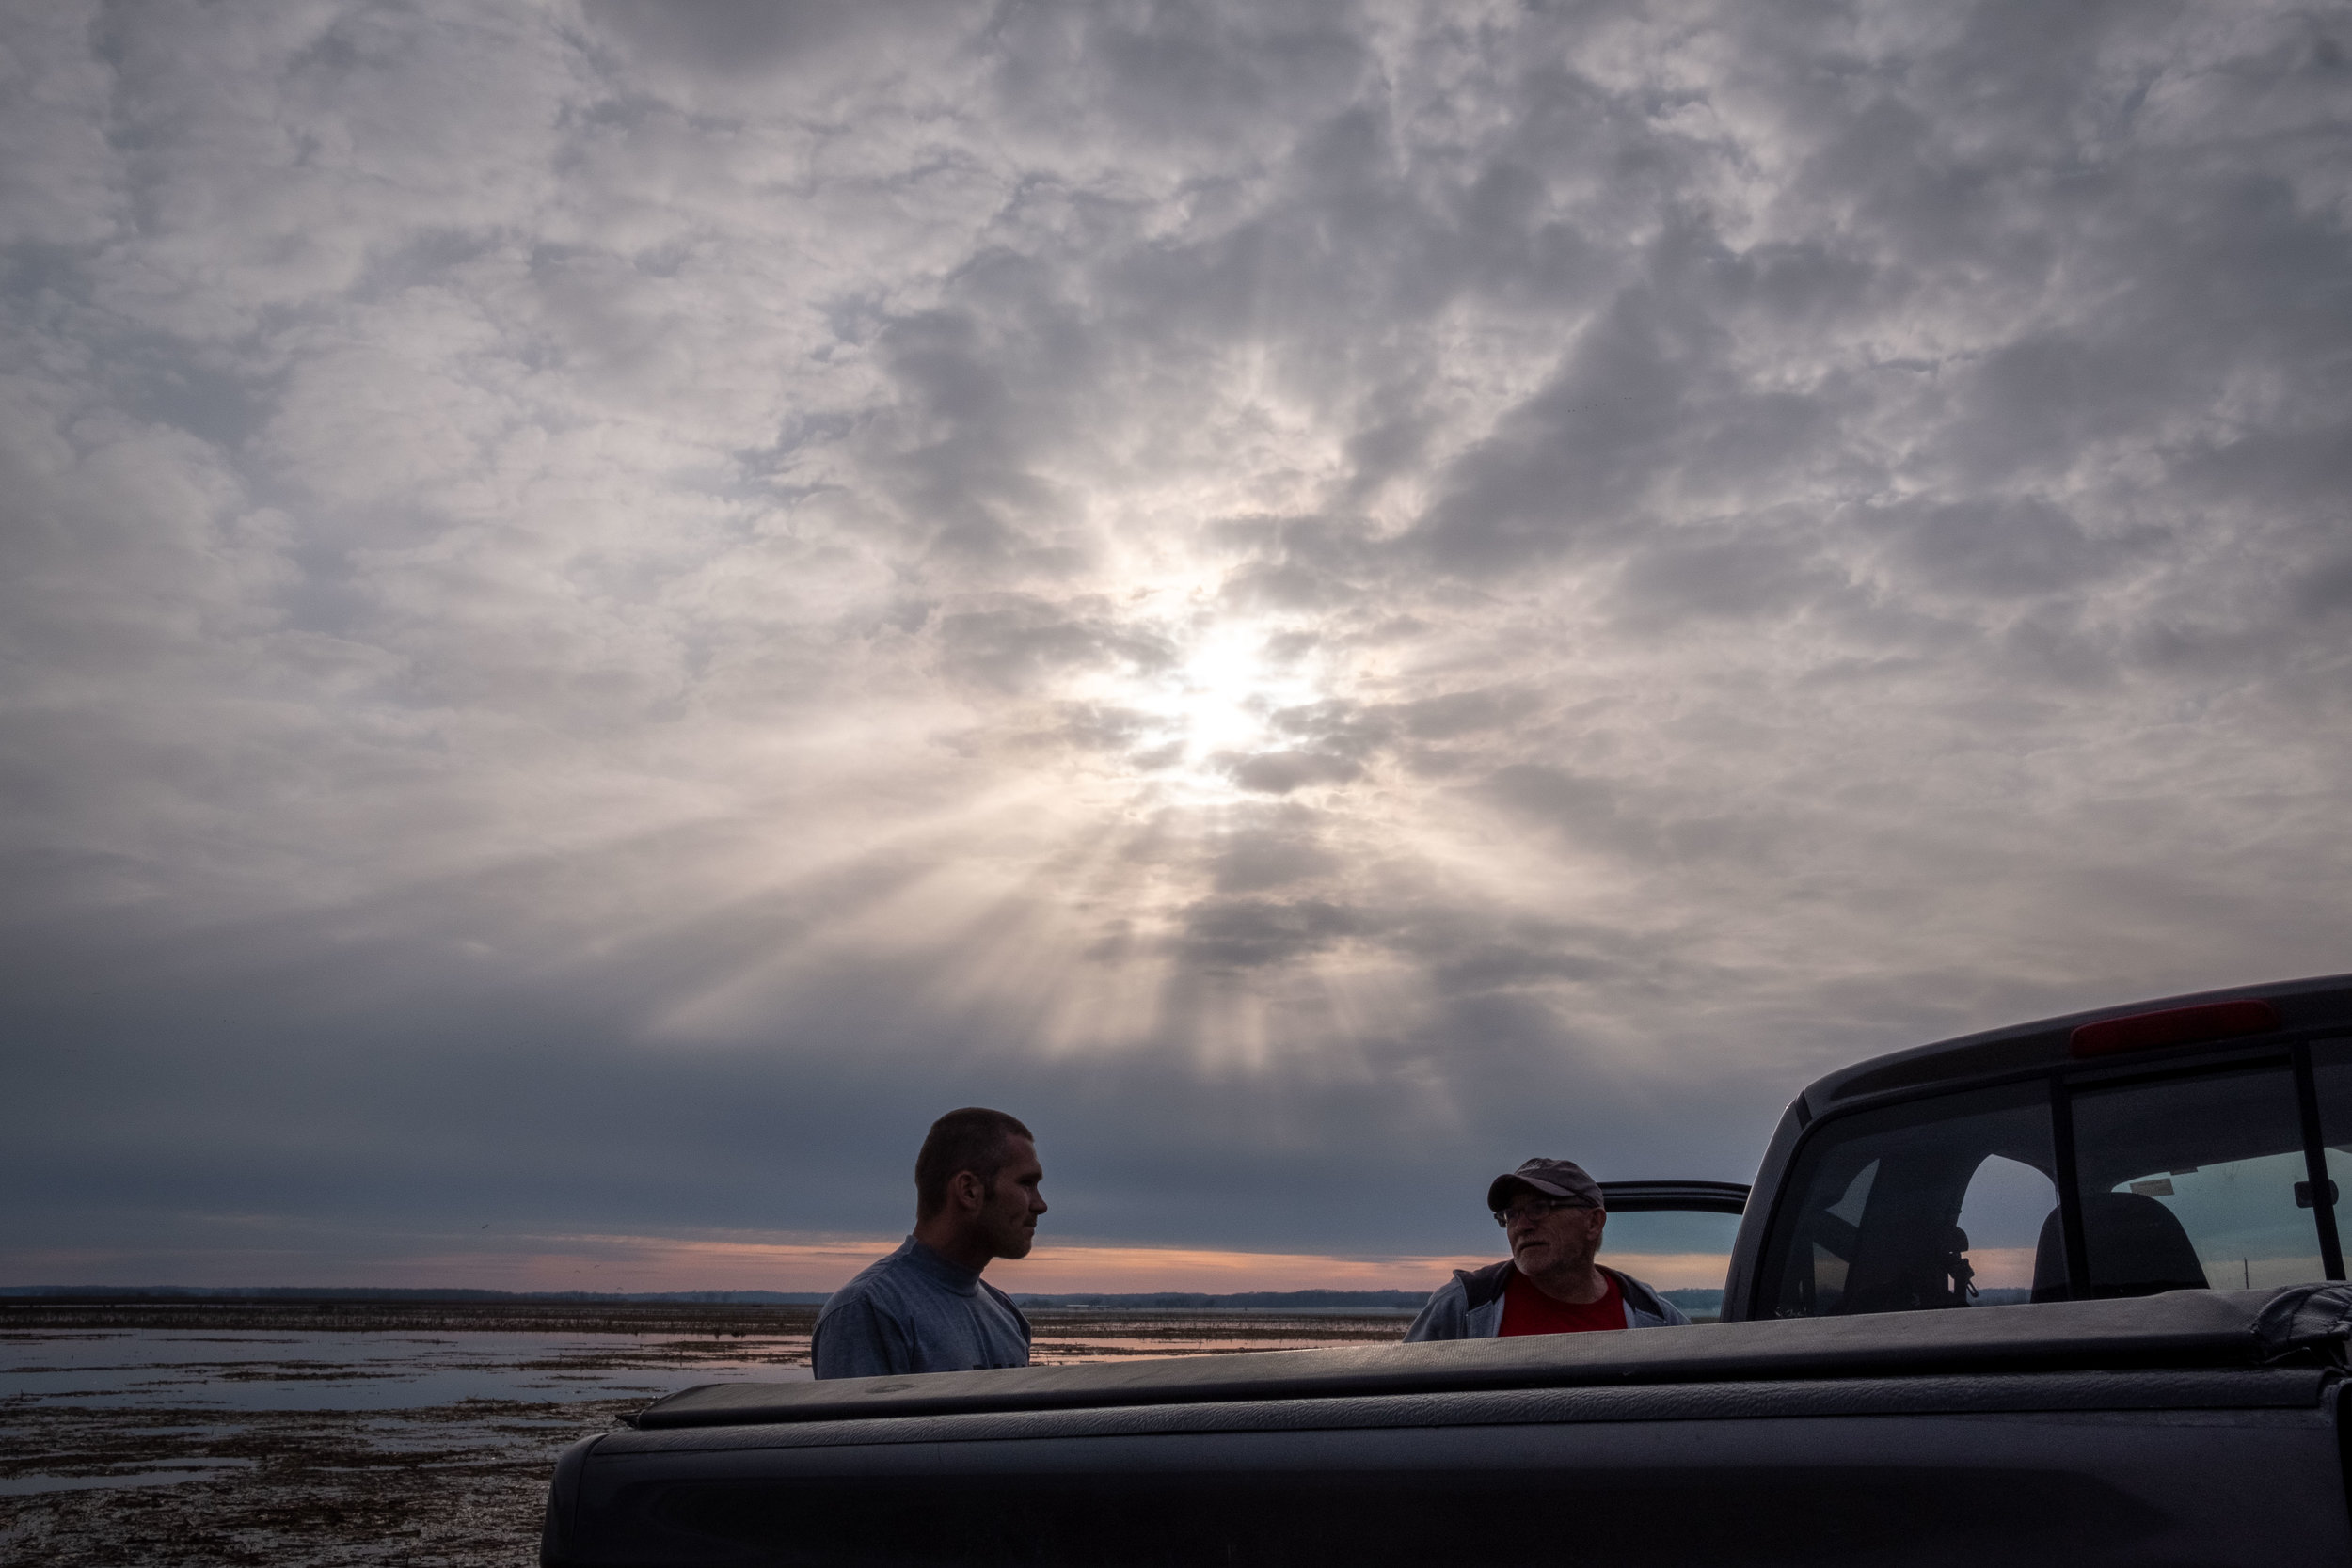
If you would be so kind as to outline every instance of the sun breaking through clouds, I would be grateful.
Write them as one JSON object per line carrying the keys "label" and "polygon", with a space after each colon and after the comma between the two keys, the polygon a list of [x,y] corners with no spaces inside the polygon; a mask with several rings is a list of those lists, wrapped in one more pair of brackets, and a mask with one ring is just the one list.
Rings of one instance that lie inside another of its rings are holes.
{"label": "sun breaking through clouds", "polygon": [[[1745,1177],[1781,1104],[1812,1073],[1860,1054],[2080,1005],[2347,968],[2347,691],[2352,691],[2352,12],[2254,4],[788,5],[748,1],[20,6],[0,27],[0,495],[7,1273],[73,1256],[139,1280],[267,1226],[403,1236],[494,1220],[540,1238],[892,1235],[923,1125],[955,1103],[1005,1104],[1040,1130],[1057,1241],[1115,1251],[1428,1259],[1487,1249],[1483,1181],[1534,1151],[1578,1155],[1604,1177]],[[366,1269],[340,1242],[284,1263],[320,1268]]]}

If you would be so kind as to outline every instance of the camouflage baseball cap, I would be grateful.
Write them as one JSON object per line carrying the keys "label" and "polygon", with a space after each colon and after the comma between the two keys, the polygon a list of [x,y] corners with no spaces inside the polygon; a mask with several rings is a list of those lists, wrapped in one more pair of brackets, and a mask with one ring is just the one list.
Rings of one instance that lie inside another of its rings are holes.
{"label": "camouflage baseball cap", "polygon": [[1523,1186],[1544,1196],[1564,1199],[1588,1208],[1606,1209],[1600,1186],[1582,1167],[1568,1160],[1532,1158],[1522,1163],[1515,1171],[1497,1177],[1488,1188],[1487,1202],[1490,1212],[1500,1212],[1509,1206],[1513,1186]]}

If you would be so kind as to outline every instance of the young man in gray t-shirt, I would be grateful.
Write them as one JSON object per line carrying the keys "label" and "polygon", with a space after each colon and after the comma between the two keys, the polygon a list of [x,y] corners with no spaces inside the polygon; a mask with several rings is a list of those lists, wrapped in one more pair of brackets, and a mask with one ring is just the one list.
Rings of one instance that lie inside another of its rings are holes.
{"label": "young man in gray t-shirt", "polygon": [[1038,1190],[1043,1175],[1028,1128],[1004,1112],[969,1107],[947,1114],[932,1125],[916,1162],[917,1216],[914,1231],[896,1252],[865,1269],[833,1295],[819,1312],[812,1345],[813,1374],[819,1379],[1026,1366],[1031,1335],[1028,1323],[1008,1296],[979,1277],[990,1260],[1025,1257],[1033,1245],[1037,1218],[1048,1210]]}

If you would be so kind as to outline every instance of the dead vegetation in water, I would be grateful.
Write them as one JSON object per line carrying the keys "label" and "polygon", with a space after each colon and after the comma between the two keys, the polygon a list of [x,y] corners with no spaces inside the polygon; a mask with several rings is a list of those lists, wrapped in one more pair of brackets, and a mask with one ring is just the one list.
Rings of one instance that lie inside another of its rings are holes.
{"label": "dead vegetation in water", "polygon": [[[612,1429],[644,1399],[544,1404],[476,1400],[432,1409],[365,1412],[45,1408],[16,1400],[0,1408],[0,1480],[104,1481],[102,1486],[0,1497],[0,1560],[69,1568],[211,1568],[250,1564],[431,1564],[445,1568],[521,1568],[533,1560],[548,1481],[555,1456],[577,1438]],[[165,1484],[122,1484],[188,1470],[199,1476]]]}
{"label": "dead vegetation in water", "polygon": [[[228,1568],[231,1565],[425,1564],[440,1568],[525,1568],[534,1561],[546,1490],[556,1454],[580,1437],[609,1430],[649,1401],[646,1393],[549,1402],[477,1399],[422,1408],[356,1411],[226,1409],[202,1402],[206,1384],[310,1384],[400,1376],[401,1362],[357,1364],[310,1359],[183,1364],[151,1406],[80,1407],[23,1396],[0,1402],[0,1485],[77,1487],[0,1496],[0,1563],[41,1563],[47,1568]],[[183,1347],[193,1333],[482,1333],[627,1337],[501,1352],[499,1365],[555,1380],[656,1370],[741,1376],[746,1362],[782,1370],[806,1367],[809,1308],[612,1310],[600,1304],[532,1318],[532,1308],[421,1303],[320,1314],[303,1307],[237,1303],[185,1310],[178,1304],[113,1304],[97,1310],[47,1308],[39,1326],[16,1310],[0,1319],[0,1334],[18,1346],[163,1332]],[[1402,1317],[1032,1307],[1039,1363],[1286,1349],[1397,1340],[1405,1330]],[[443,1354],[445,1342],[418,1346],[418,1358]]]}
{"label": "dead vegetation in water", "polygon": [[51,1334],[79,1331],[198,1332],[628,1334],[731,1338],[807,1335],[818,1311],[814,1306],[640,1303],[439,1302],[434,1301],[81,1301],[39,1299],[0,1303],[0,1334]]}

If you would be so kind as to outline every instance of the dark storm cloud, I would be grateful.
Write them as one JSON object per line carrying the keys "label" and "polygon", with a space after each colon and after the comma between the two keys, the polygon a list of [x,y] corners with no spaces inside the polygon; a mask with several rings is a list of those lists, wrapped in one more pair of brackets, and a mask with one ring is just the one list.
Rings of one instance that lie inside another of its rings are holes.
{"label": "dark storm cloud", "polygon": [[1040,599],[1016,595],[1005,603],[946,611],[938,617],[938,638],[944,663],[956,676],[1010,694],[1035,689],[1054,675],[1075,669],[1119,664],[1142,672],[1157,671],[1172,662],[1176,653],[1165,638],[1134,629],[1103,615],[1070,615],[1060,607]]}
{"label": "dark storm cloud", "polygon": [[1536,692],[1522,689],[1486,689],[1455,691],[1398,705],[1393,716],[1401,731],[1416,739],[1435,741],[1450,740],[1503,727],[1539,708],[1542,700]]}
{"label": "dark storm cloud", "polygon": [[[1693,523],[1662,534],[1629,554],[1614,585],[1614,607],[1630,625],[1652,630],[1709,621],[1776,621],[1810,606],[1837,600],[1851,584],[1847,573],[1804,523],[1792,527],[1769,518],[1747,518],[1738,526]],[[1982,549],[1984,542],[1972,537],[1951,545],[1956,552]]]}
{"label": "dark storm cloud", "polygon": [[1250,894],[1334,874],[1342,870],[1344,862],[1316,842],[1316,824],[1312,814],[1292,811],[1276,816],[1262,824],[1244,827],[1225,837],[1217,846],[1213,863],[1216,891],[1221,895]]}
{"label": "dark storm cloud", "polygon": [[2063,510],[2040,497],[1889,507],[1864,525],[1889,536],[1894,568],[1926,587],[1987,598],[2067,596],[2077,594],[2090,581],[2127,564],[2126,541],[2095,541]]}
{"label": "dark storm cloud", "polygon": [[1265,899],[1217,898],[1189,909],[1182,944],[1185,955],[1208,971],[1258,968],[1290,962],[1325,949],[1357,930],[1361,921],[1346,910],[1320,900],[1278,901]]}
{"label": "dark storm cloud", "polygon": [[902,1221],[905,1152],[946,1103],[1006,1103],[1051,1134],[1059,1224],[1103,1241],[1410,1251],[1486,1244],[1446,1195],[1532,1151],[1577,1152],[1604,1174],[1740,1177],[1804,1078],[1863,1053],[2100,1001],[2349,967],[2341,887],[2352,565],[2350,27],[2289,8],[1225,5],[866,7],[586,0],[528,8],[41,5],[0,26],[0,945],[8,1246],[189,1247],[236,1226],[432,1229],[492,1205],[548,1228],[888,1234]]}
{"label": "dark storm cloud", "polygon": [[[664,4],[658,0],[586,0],[581,11],[591,24],[616,36],[641,59],[679,65],[694,72],[758,76],[823,56],[841,47],[893,33],[893,20],[874,8],[800,0],[697,0],[686,5]],[[956,7],[919,4],[910,12],[930,11],[926,21],[952,18]]]}
{"label": "dark storm cloud", "polygon": [[1587,330],[1562,368],[1536,395],[1510,410],[1495,434],[1448,467],[1443,498],[1415,530],[1415,540],[1443,565],[1482,577],[1547,563],[1581,546],[1602,550],[1642,523],[1650,491],[1676,470],[1686,437],[1687,402],[1692,395],[1690,346],[1672,341],[1640,298],[1625,299]]}
{"label": "dark storm cloud", "polygon": [[1346,784],[1361,776],[1362,768],[1352,759],[1326,752],[1303,750],[1283,750],[1232,757],[1226,765],[1229,774],[1243,789],[1281,796],[1309,785]]}

